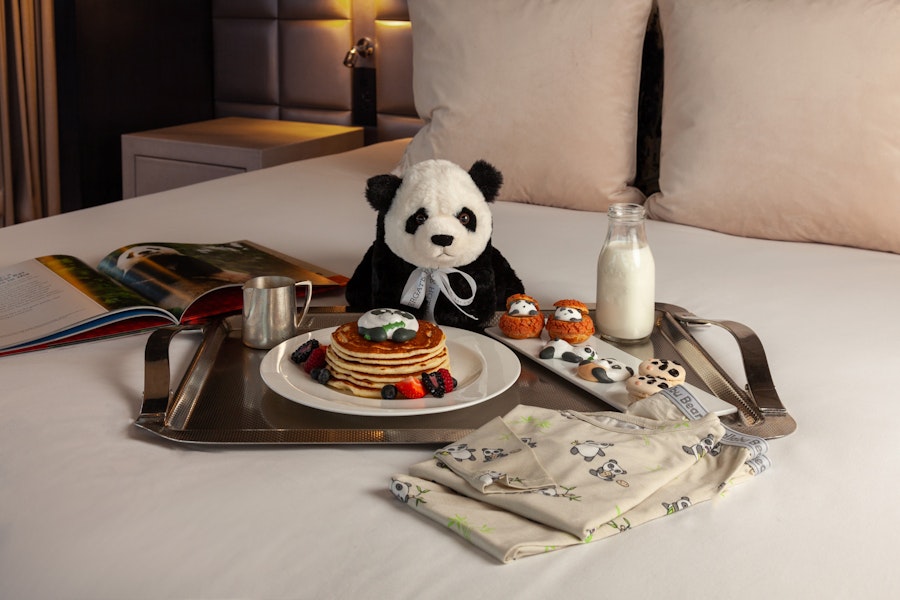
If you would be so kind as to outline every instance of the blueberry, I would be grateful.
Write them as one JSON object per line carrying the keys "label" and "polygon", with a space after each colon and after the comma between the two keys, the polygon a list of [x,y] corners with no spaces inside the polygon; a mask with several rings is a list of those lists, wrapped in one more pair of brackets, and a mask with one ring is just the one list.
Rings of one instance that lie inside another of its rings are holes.
{"label": "blueberry", "polygon": [[395,399],[397,395],[397,389],[395,385],[391,384],[387,384],[381,388],[381,397],[388,400]]}
{"label": "blueberry", "polygon": [[313,372],[317,371],[315,378],[319,383],[324,385],[331,379],[331,375],[330,371],[326,368],[322,368],[320,369],[314,369]]}

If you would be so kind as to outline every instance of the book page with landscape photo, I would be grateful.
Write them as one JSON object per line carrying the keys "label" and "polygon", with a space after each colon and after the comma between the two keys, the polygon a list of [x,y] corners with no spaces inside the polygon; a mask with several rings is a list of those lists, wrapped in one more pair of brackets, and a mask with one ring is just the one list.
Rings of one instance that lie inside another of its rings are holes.
{"label": "book page with landscape photo", "polygon": [[315,293],[342,287],[348,281],[346,277],[245,240],[218,244],[174,243],[147,243],[125,246],[108,254],[95,269],[74,256],[62,255],[42,256],[10,266],[0,267],[0,356],[61,345],[134,333],[170,324],[194,325],[240,312],[242,305],[242,283],[256,275],[285,275],[296,281],[312,281]]}
{"label": "book page with landscape photo", "polygon": [[67,256],[49,256],[31,260],[0,269],[0,348],[5,348],[46,336],[65,328],[91,319],[107,313],[112,309],[146,304],[141,298],[98,274],[80,260]]}
{"label": "book page with landscape photo", "polygon": [[133,244],[113,251],[102,260],[98,267],[100,272],[130,288],[153,304],[161,307],[187,322],[203,321],[213,315],[239,311],[242,305],[241,285],[250,278],[261,275],[285,275],[297,281],[309,280],[318,291],[329,289],[346,283],[346,277],[331,273],[246,240],[209,244],[158,242]]}

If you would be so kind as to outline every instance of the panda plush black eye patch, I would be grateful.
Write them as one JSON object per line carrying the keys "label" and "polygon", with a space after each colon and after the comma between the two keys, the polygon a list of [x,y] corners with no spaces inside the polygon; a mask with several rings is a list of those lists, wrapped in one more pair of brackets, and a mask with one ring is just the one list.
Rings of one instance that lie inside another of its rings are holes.
{"label": "panda plush black eye patch", "polygon": [[405,231],[409,234],[415,234],[416,230],[428,220],[428,214],[424,207],[420,207],[417,211],[408,217],[405,227]]}
{"label": "panda plush black eye patch", "polygon": [[463,208],[456,216],[459,221],[464,227],[470,231],[474,232],[477,228],[477,221],[476,216],[471,210],[467,208]]}

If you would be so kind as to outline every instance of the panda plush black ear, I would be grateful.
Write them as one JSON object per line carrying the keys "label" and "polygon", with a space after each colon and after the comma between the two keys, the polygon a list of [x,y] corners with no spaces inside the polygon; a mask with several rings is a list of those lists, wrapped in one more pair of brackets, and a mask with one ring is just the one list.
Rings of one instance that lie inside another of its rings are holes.
{"label": "panda plush black ear", "polygon": [[473,164],[468,173],[484,196],[486,202],[493,202],[498,194],[503,182],[502,174],[491,164],[483,160],[478,160]]}
{"label": "panda plush black ear", "polygon": [[374,176],[368,179],[365,194],[368,202],[377,212],[387,212],[397,191],[402,182],[401,178],[391,174],[383,174]]}

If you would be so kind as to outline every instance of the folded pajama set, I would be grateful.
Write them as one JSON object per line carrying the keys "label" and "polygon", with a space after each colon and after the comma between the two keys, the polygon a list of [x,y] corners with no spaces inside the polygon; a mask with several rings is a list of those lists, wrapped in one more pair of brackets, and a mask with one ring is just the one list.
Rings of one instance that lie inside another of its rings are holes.
{"label": "folded pajama set", "polygon": [[435,452],[433,458],[412,466],[408,475],[394,475],[390,491],[410,508],[439,522],[503,562],[601,539],[717,496],[769,467],[764,440],[730,431],[683,387],[677,386],[633,404],[626,413],[610,412],[582,413],[520,405],[501,418],[496,418],[462,439]]}

